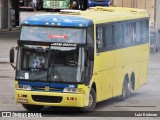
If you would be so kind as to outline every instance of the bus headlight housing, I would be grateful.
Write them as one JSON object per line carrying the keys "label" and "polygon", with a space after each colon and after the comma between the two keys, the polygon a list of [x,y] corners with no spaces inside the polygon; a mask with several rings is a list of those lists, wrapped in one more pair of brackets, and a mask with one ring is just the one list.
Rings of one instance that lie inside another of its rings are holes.
{"label": "bus headlight housing", "polygon": [[31,87],[28,85],[21,85],[19,83],[16,87],[17,90],[29,90],[27,91],[31,90]]}
{"label": "bus headlight housing", "polygon": [[78,88],[69,87],[65,87],[67,88],[64,88],[63,92],[65,92],[68,93],[66,92],[71,93],[78,93]]}

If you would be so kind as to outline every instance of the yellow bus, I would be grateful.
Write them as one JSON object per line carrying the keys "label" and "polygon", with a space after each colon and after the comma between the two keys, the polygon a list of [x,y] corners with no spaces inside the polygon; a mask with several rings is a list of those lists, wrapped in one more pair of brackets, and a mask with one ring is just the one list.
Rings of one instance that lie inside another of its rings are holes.
{"label": "yellow bus", "polygon": [[132,91],[137,90],[142,84],[146,83],[148,71],[148,63],[150,46],[149,43],[149,15],[145,10],[129,8],[107,7],[93,7],[85,11],[63,10],[57,14],[41,14],[29,17],[21,25],[21,31],[20,38],[18,41],[16,66],[13,65],[14,61],[14,47],[10,51],[10,59],[11,65],[16,69],[15,84],[15,101],[21,104],[28,110],[39,110],[46,106],[54,106],[77,107],[84,111],[91,111],[95,108],[96,103],[113,97],[119,96],[121,100],[124,100],[130,96]]}

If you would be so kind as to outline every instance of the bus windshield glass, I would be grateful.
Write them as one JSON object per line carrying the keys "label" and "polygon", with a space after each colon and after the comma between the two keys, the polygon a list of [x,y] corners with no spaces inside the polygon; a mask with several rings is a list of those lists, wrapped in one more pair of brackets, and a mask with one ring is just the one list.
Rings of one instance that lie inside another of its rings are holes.
{"label": "bus windshield glass", "polygon": [[28,26],[22,26],[20,38],[20,40],[25,41],[33,41],[46,42],[50,42],[55,43],[53,42],[64,43],[68,43],[85,44],[86,42],[86,29],[80,28],[64,28],[48,27],[44,27]]}
{"label": "bus windshield glass", "polygon": [[24,44],[18,54],[22,57],[19,57],[17,71],[17,79],[33,81],[41,81],[60,82],[83,82],[82,77],[81,77],[83,73],[84,69],[84,48],[80,47],[65,47],[45,46],[25,45]]}

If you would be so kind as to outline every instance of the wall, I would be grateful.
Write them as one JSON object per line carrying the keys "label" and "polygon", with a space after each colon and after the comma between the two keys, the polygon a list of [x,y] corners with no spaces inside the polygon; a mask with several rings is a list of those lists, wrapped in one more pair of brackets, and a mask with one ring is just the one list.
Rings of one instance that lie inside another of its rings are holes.
{"label": "wall", "polygon": [[[154,24],[157,28],[158,29],[160,29],[160,22],[157,21],[160,21],[160,15],[159,13],[158,15],[158,10],[160,14],[160,1],[160,0],[112,0],[114,6],[125,7],[130,7],[135,8],[146,9],[150,16],[150,24],[151,28],[153,26],[154,28]],[[155,3],[156,1],[156,5],[155,7]]]}
{"label": "wall", "polygon": [[0,0],[0,29],[3,28],[8,28],[8,0]]}

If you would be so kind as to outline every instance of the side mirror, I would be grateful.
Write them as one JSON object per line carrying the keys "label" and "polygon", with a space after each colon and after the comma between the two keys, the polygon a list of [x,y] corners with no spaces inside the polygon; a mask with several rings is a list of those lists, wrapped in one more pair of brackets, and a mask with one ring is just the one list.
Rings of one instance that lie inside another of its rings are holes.
{"label": "side mirror", "polygon": [[10,61],[11,65],[14,69],[15,71],[16,67],[13,65],[14,61],[14,48],[10,49]]}
{"label": "side mirror", "polygon": [[14,49],[12,49],[14,48],[10,49],[10,63],[14,63]]}

